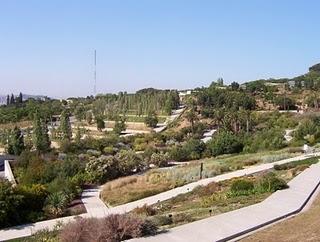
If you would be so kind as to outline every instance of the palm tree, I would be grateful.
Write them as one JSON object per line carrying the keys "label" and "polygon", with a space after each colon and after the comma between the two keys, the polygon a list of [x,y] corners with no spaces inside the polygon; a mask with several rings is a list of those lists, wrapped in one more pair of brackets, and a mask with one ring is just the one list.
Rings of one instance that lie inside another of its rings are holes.
{"label": "palm tree", "polygon": [[224,108],[221,108],[214,110],[214,118],[218,126],[222,126],[221,125],[226,113]]}

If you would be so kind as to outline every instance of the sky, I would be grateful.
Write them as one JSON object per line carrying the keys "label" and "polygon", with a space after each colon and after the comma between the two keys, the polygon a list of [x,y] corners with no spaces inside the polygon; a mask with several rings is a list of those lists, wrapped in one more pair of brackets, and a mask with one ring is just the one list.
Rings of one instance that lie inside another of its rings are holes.
{"label": "sky", "polygon": [[93,94],[94,49],[97,49],[97,93],[106,93],[123,91],[132,92],[146,87],[184,89],[209,85],[213,81],[222,76],[226,84],[235,81],[240,83],[262,78],[292,77],[307,72],[308,67],[320,61],[320,33],[318,29],[320,21],[320,1],[286,0],[218,0],[87,0],[0,0],[0,94],[15,93],[40,94],[55,97],[85,96]]}

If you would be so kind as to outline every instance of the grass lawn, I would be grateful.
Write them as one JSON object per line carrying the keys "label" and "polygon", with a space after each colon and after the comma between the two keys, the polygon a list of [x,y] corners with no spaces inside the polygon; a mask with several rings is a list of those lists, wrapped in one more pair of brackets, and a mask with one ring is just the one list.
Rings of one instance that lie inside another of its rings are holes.
{"label": "grass lawn", "polygon": [[284,221],[273,225],[263,230],[257,232],[242,240],[242,242],[251,242],[255,241],[264,242],[274,241],[281,242],[286,242],[293,241],[291,242],[300,241],[320,241],[320,232],[319,228],[320,218],[320,194],[318,196],[312,205],[310,209],[303,213],[295,216]]}
{"label": "grass lawn", "polygon": [[[241,178],[236,178],[216,183],[211,183],[206,186],[200,186],[188,193],[182,194],[162,202],[160,202],[151,206],[143,206],[132,211],[132,213],[147,217],[153,221],[164,229],[202,219],[258,203],[267,198],[274,190],[266,189],[270,183],[279,184],[278,181],[274,181],[270,177],[270,171],[265,171],[253,175]],[[318,162],[318,158],[311,158],[277,170],[273,169],[272,172],[272,176],[285,182],[284,184],[299,174],[311,164]],[[253,187],[244,192],[240,189],[235,192],[234,183],[243,180],[252,184]],[[265,186],[262,184],[268,184]]]}
{"label": "grass lawn", "polygon": [[149,171],[142,175],[136,175],[120,178],[106,183],[103,187],[102,198],[106,204],[114,206],[126,203],[147,197],[153,195],[199,180],[200,163],[204,163],[203,177],[208,178],[228,172],[241,169],[247,166],[264,163],[268,163],[300,155],[300,153],[292,153],[287,150],[282,151],[257,153],[253,154],[227,155],[215,158],[203,159],[204,160],[194,161],[187,165],[164,169],[154,169]]}

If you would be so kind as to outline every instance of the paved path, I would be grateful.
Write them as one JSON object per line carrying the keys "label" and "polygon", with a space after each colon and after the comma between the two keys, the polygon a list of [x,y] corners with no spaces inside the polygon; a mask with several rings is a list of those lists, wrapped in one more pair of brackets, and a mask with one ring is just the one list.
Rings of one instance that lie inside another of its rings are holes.
{"label": "paved path", "polygon": [[178,242],[195,241],[199,242],[220,241],[226,241],[237,238],[245,233],[255,230],[271,223],[278,219],[284,218],[294,214],[300,212],[318,187],[320,182],[320,165],[319,163],[307,169],[288,183],[290,188],[285,190],[278,191],[274,193],[262,202],[257,204],[229,212],[174,228],[165,233],[151,237],[129,240],[132,242],[160,242],[164,241],[169,242]]}
{"label": "paved path", "polygon": [[[254,166],[241,170],[236,171],[205,179],[180,187],[149,197],[136,201],[115,207],[108,209],[102,204],[102,201],[98,201],[98,190],[85,190],[82,199],[88,212],[86,214],[82,214],[81,217],[102,217],[109,214],[122,213],[128,212],[137,207],[141,207],[145,204],[151,205],[156,203],[159,201],[167,200],[180,194],[186,193],[190,191],[194,188],[200,185],[206,185],[212,182],[216,182],[246,175],[252,174],[273,168],[274,164],[282,164],[305,159],[311,156],[309,154],[300,156],[271,163],[268,163]],[[29,236],[38,231],[45,228],[52,229],[59,222],[67,223],[79,216],[71,216],[62,218],[50,220],[8,228],[9,229],[0,230],[0,241],[23,237]],[[320,151],[319,153],[312,154],[316,156],[320,156]]]}
{"label": "paved path", "polygon": [[99,196],[100,192],[99,188],[94,188],[92,189],[85,189],[82,194],[81,197],[81,199],[86,209],[88,216],[95,217],[102,217],[107,215],[108,213],[108,208],[102,200],[100,200]]}
{"label": "paved path", "polygon": [[169,124],[173,122],[175,120],[180,117],[186,108],[184,106],[180,106],[179,109],[175,110],[172,111],[172,113],[167,119],[164,123],[159,123],[156,128],[152,129],[157,133],[159,133],[165,130]]}

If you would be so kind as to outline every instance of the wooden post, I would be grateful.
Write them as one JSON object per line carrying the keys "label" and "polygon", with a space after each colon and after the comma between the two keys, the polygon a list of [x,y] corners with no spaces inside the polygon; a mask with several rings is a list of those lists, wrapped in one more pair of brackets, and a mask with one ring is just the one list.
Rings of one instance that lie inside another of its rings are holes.
{"label": "wooden post", "polygon": [[200,168],[200,181],[202,179],[203,167],[203,163],[201,161]]}

